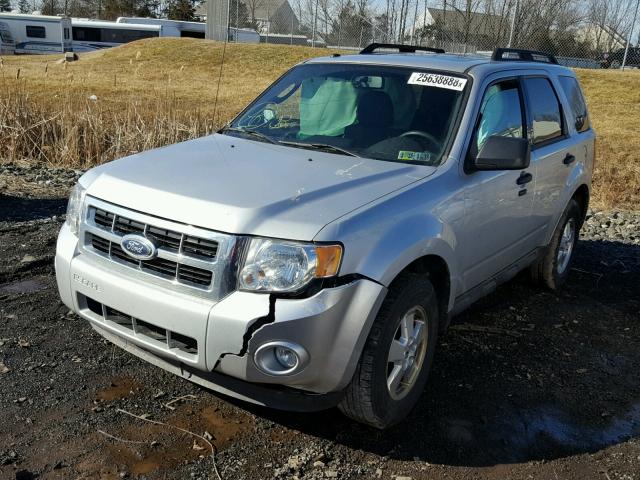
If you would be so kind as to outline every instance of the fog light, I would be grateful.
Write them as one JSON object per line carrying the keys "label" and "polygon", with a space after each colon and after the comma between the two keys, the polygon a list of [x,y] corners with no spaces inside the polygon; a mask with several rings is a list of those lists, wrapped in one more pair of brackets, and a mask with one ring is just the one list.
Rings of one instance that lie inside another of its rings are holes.
{"label": "fog light", "polygon": [[297,354],[291,349],[281,346],[275,347],[275,355],[277,360],[281,365],[287,369],[293,369],[297,365],[299,360]]}
{"label": "fog light", "polygon": [[254,361],[257,367],[263,372],[269,375],[280,376],[297,374],[305,368],[309,361],[309,355],[305,348],[298,344],[285,341],[272,341],[261,345],[254,354]]}

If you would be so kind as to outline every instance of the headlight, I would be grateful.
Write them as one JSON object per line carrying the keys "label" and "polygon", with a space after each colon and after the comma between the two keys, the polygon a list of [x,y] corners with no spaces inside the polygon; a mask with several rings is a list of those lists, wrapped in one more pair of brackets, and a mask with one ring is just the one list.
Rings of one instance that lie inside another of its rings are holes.
{"label": "headlight", "polygon": [[71,231],[77,236],[81,219],[83,201],[84,199],[85,189],[80,184],[76,184],[71,193],[68,201],[66,222],[69,226]]}
{"label": "headlight", "polygon": [[315,278],[326,278],[335,276],[338,272],[342,255],[342,247],[338,245],[324,245],[304,244],[275,240],[255,238],[251,240],[246,261],[240,273],[239,282],[240,288],[244,290],[267,292],[293,292],[301,289]]}

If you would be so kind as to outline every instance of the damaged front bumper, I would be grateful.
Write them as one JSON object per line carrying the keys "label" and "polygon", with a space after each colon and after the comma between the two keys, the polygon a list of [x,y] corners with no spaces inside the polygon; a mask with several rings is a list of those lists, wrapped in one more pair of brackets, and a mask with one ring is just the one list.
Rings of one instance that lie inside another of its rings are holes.
{"label": "damaged front bumper", "polygon": [[[338,393],[347,386],[354,372],[374,318],[386,293],[386,287],[367,279],[357,279],[347,284],[322,290],[312,297],[299,299],[274,298],[268,295],[236,291],[217,302],[176,292],[130,278],[124,272],[89,255],[78,253],[77,238],[65,225],[59,235],[56,258],[56,274],[61,297],[67,306],[89,321],[100,334],[138,356],[150,362],[221,393],[272,407],[300,410],[284,399],[287,391],[304,403],[306,398],[328,393],[327,402],[335,403]],[[304,367],[288,375],[269,375],[257,366],[254,357],[260,347],[271,342],[288,342],[303,347],[308,354]],[[308,409],[314,409],[325,403],[308,401]]]}

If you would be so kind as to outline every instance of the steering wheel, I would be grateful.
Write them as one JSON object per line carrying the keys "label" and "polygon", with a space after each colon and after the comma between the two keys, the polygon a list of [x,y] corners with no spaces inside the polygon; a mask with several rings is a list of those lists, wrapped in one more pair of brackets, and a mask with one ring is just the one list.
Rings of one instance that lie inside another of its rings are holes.
{"label": "steering wheel", "polygon": [[432,135],[426,132],[417,130],[412,130],[402,133],[399,138],[408,137],[419,137],[425,139],[431,143],[435,147],[435,151],[440,151],[440,142]]}

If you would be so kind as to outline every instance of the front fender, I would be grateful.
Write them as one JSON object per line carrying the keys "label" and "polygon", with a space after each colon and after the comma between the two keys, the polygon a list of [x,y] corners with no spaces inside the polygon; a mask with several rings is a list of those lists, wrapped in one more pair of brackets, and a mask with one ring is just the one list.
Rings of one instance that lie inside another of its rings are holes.
{"label": "front fender", "polygon": [[[316,236],[315,240],[326,241],[340,240],[344,246],[344,256],[339,275],[360,274],[388,287],[400,272],[416,260],[427,255],[434,255],[443,259],[450,273],[451,293],[448,304],[449,310],[453,307],[453,300],[461,288],[458,263],[454,250],[457,243],[456,232],[461,231],[464,218],[464,199],[462,193],[451,193],[441,196],[435,191],[440,190],[434,182],[427,182],[403,192],[389,199],[365,207],[328,225]],[[429,203],[428,198],[440,198],[437,203]],[[442,192],[447,191],[447,187],[443,185]],[[456,190],[449,188],[449,192]]]}

